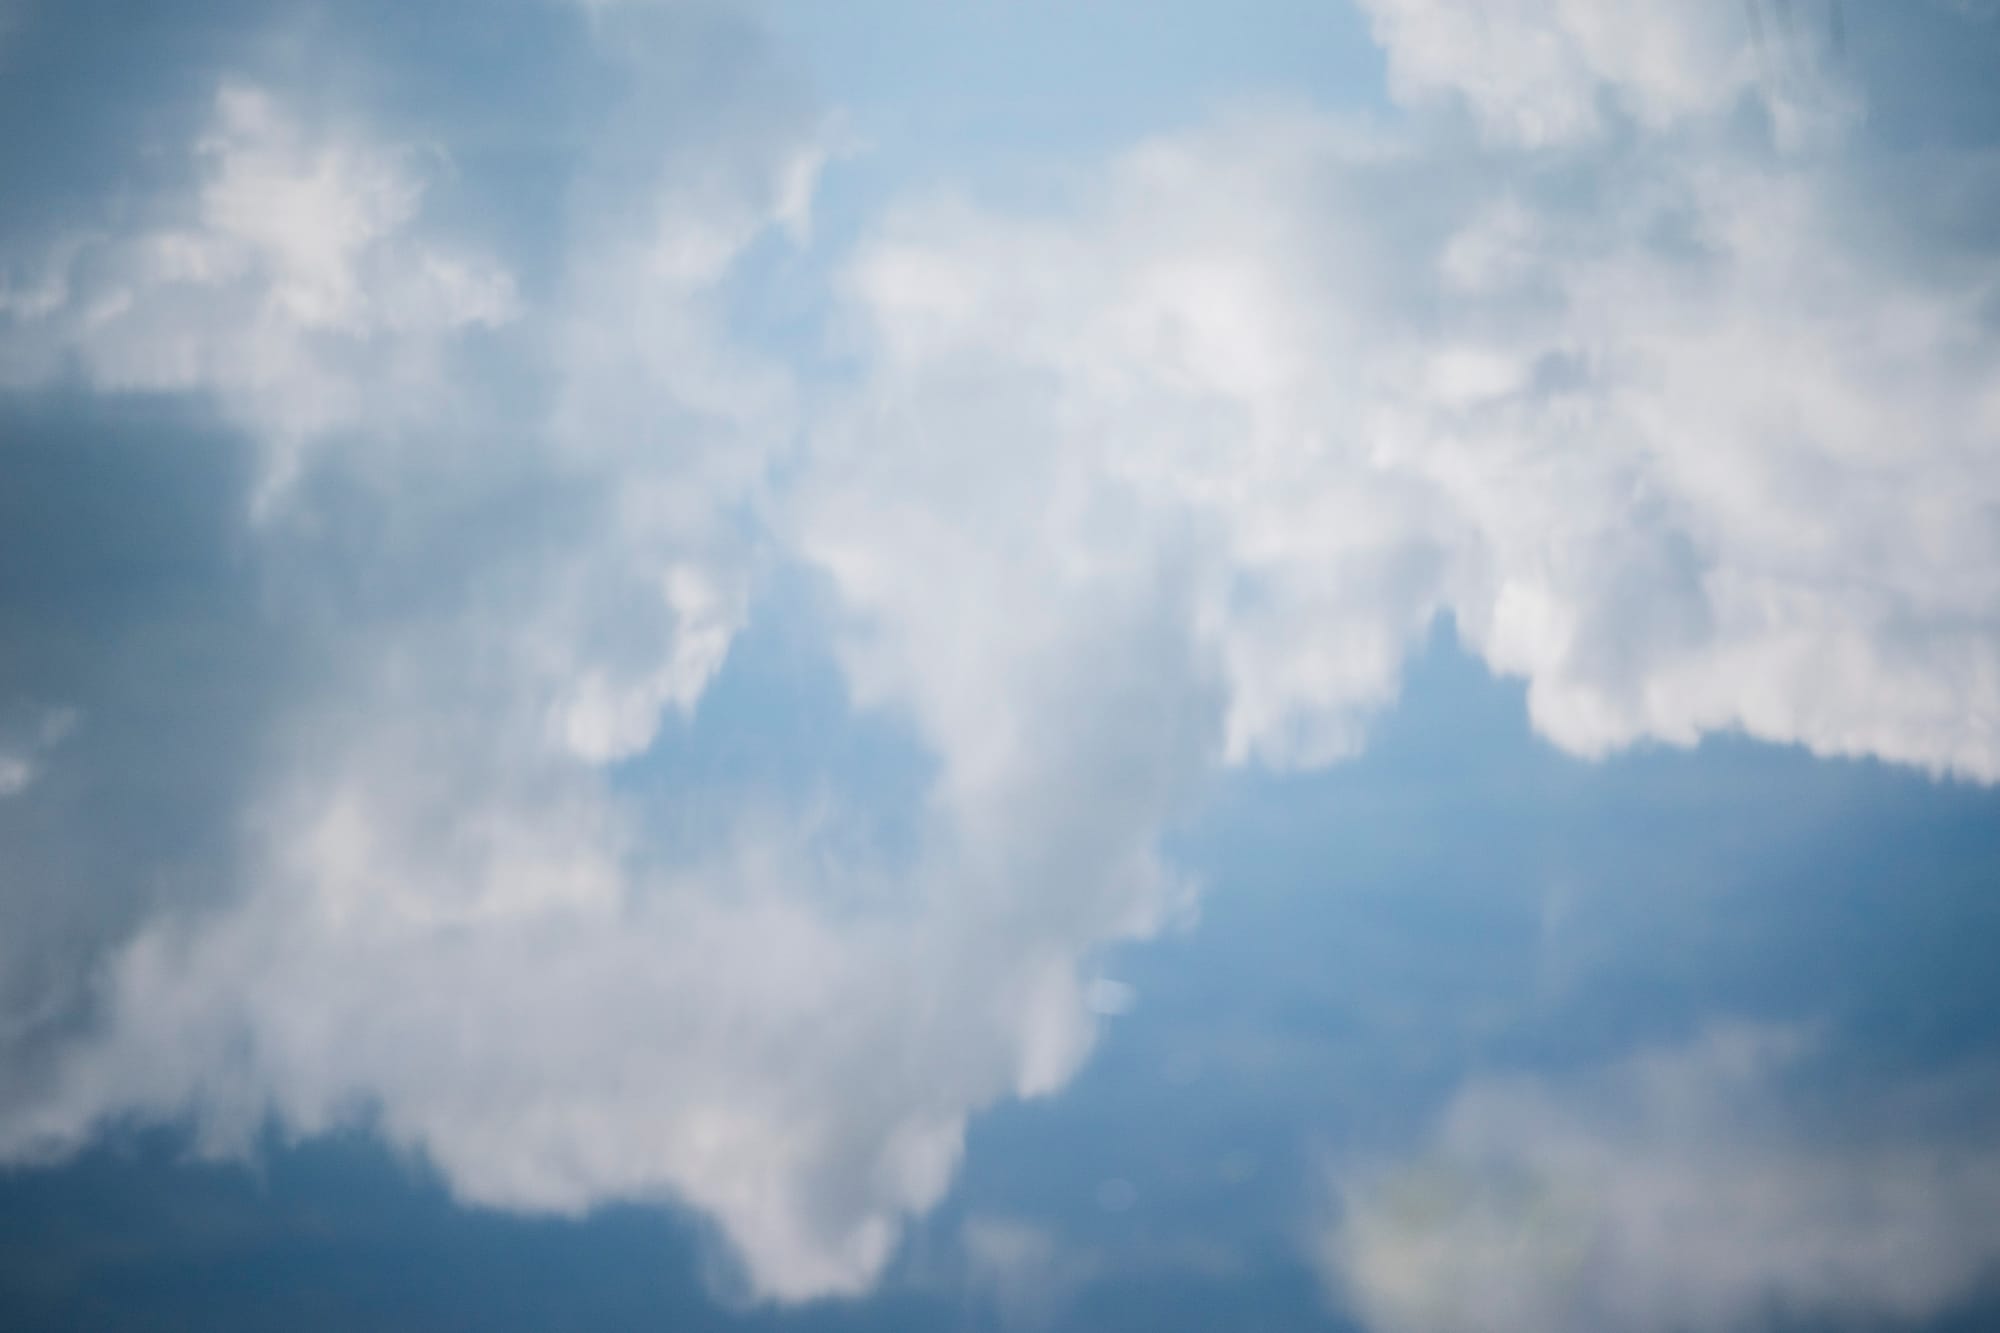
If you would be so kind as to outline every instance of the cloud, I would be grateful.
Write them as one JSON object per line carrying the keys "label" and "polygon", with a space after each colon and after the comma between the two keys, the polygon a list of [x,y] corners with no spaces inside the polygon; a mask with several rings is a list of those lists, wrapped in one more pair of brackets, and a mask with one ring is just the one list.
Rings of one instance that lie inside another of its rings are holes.
{"label": "cloud", "polygon": [[[612,106],[570,168],[571,203],[556,252],[474,266],[454,227],[461,181],[429,177],[417,140],[357,131],[248,75],[224,75],[181,190],[129,228],[112,219],[7,311],[14,381],[42,393],[73,364],[92,398],[179,393],[248,436],[263,502],[214,525],[255,574],[247,637],[315,668],[298,676],[237,662],[221,678],[244,696],[280,695],[232,770],[228,801],[194,821],[228,847],[215,869],[225,891],[142,904],[63,972],[80,1018],[14,1065],[0,1125],[0,1157],[46,1162],[129,1117],[189,1121],[209,1152],[247,1152],[267,1122],[301,1135],[361,1122],[424,1156],[461,1199],[484,1206],[575,1214],[618,1199],[686,1205],[715,1222],[752,1297],[789,1301],[865,1290],[884,1269],[905,1219],[943,1196],[974,1109],[1060,1087],[1092,1043],[1086,957],[1101,941],[1153,928],[1184,891],[1152,853],[1153,808],[1084,809],[1082,783],[1146,787],[1155,754],[1186,739],[1158,725],[1143,689],[1100,700],[1114,725],[982,770],[986,786],[924,813],[913,853],[853,852],[798,810],[725,809],[699,830],[621,783],[617,768],[693,707],[730,652],[768,543],[749,521],[795,427],[793,374],[733,336],[730,285],[753,249],[806,235],[805,186],[825,153],[820,120],[767,86],[753,38],[727,17],[679,6],[603,13],[590,20]],[[171,676],[167,718],[106,719],[106,741],[163,744],[204,702]],[[1121,611],[1099,634],[1144,687],[1143,617]],[[699,45],[742,76],[719,95],[680,62]],[[149,594],[135,571],[121,568],[105,600]],[[24,979],[21,1021],[49,1029]],[[123,486],[127,459],[84,486]],[[30,588],[60,617],[59,589]]]}
{"label": "cloud", "polygon": [[964,1286],[993,1305],[1000,1326],[1007,1329],[1039,1329],[1051,1326],[1102,1266],[1102,1258],[1033,1225],[1001,1217],[977,1216],[968,1218],[960,1229],[959,1241],[965,1264]]}
{"label": "cloud", "polygon": [[[1845,1118],[1874,1126],[1859,1132],[1827,1125],[1802,1076],[1810,1069],[1811,1038],[1790,1028],[1721,1027],[1683,1047],[1653,1052],[1577,1076],[1478,1079],[1458,1092],[1422,1155],[1384,1170],[1344,1170],[1333,1180],[1340,1214],[1320,1235],[1315,1254],[1335,1295],[1375,1330],[1494,1330],[1708,1331],[1761,1327],[1771,1318],[1925,1321],[1975,1293],[2000,1261],[2000,1155],[1937,1118],[1936,1108],[1842,1106]],[[1984,1082],[1944,1088],[1945,1105],[1977,1105]]]}
{"label": "cloud", "polygon": [[[2000,664],[1993,647],[1995,335],[1988,307],[2000,257],[1956,222],[1888,203],[1894,164],[1870,153],[1795,152],[1738,129],[1580,150],[1554,160],[1300,115],[1247,115],[1129,152],[1059,211],[1006,215],[947,198],[909,206],[876,229],[851,267],[847,293],[875,374],[854,416],[830,427],[799,496],[800,548],[827,568],[869,627],[855,643],[856,675],[920,700],[997,666],[1067,613],[1101,621],[1094,599],[1179,598],[1172,630],[1192,695],[1207,682],[1225,700],[1227,756],[1309,764],[1351,753],[1434,617],[1445,614],[1494,669],[1527,679],[1536,726],[1564,749],[1591,756],[1648,739],[1684,745],[1717,730],[1990,780],[2000,775]],[[1991,174],[1983,158],[1942,156],[1922,169],[1934,187],[1978,198]],[[972,664],[950,655],[994,637]]]}
{"label": "cloud", "polygon": [[269,88],[228,78],[216,89],[207,127],[192,147],[192,187],[147,201],[148,221],[129,231],[86,223],[11,268],[0,299],[0,379],[17,387],[44,383],[73,368],[106,393],[196,391],[214,395],[230,419],[260,436],[281,473],[296,467],[295,452],[310,440],[341,430],[397,431],[417,421],[444,389],[439,362],[447,342],[468,330],[504,324],[517,313],[513,279],[492,259],[424,236],[416,228],[430,166],[415,145],[382,145],[342,127],[307,127]]}
{"label": "cloud", "polygon": [[[297,88],[254,66],[216,72],[167,186],[9,247],[0,310],[0,376],[20,400],[76,393],[96,411],[185,412],[241,446],[252,482],[205,482],[186,587],[131,560],[104,586],[11,585],[43,640],[83,601],[107,617],[37,669],[40,689],[74,659],[134,666],[62,699],[89,719],[58,761],[106,774],[127,754],[203,756],[187,786],[135,785],[120,826],[184,829],[194,850],[140,837],[97,896],[61,892],[94,865],[65,837],[7,884],[10,919],[94,913],[55,980],[4,954],[8,1027],[46,1034],[0,1104],[0,1157],[59,1157],[126,1116],[189,1119],[213,1151],[242,1151],[269,1117],[294,1134],[361,1122],[426,1157],[469,1203],[570,1213],[618,1200],[680,1202],[714,1220],[754,1296],[788,1301],[865,1290],[951,1180],[970,1114],[1062,1087],[1124,995],[1094,978],[1096,951],[1184,914],[1192,888],[1159,851],[1160,831],[1225,763],[1319,764],[1353,752],[1439,615],[1495,668],[1524,678],[1543,734],[1579,754],[1727,730],[1989,780],[2000,776],[1992,250],[1948,210],[1890,209],[1878,184],[1897,170],[1975,200],[1987,168],[1965,156],[1888,160],[1735,125],[1726,108],[1758,93],[1725,61],[1715,86],[1659,71],[1565,6],[1494,13],[1560,35],[1560,80],[1612,90],[1631,137],[1502,92],[1466,94],[1505,130],[1480,143],[1425,120],[1366,128],[1308,113],[1242,113],[1132,150],[1041,213],[913,198],[868,227],[830,304],[847,360],[802,368],[739,327],[744,276],[810,238],[811,183],[837,140],[740,14],[683,3],[543,13],[526,32],[571,79],[548,134],[481,156],[481,129],[518,90],[499,85],[461,114],[352,115],[335,85]],[[855,716],[906,730],[934,773],[895,849],[775,797],[689,817],[635,777],[673,752],[777,568],[816,580]],[[1381,29],[1426,88],[1465,85],[1412,11]],[[63,484],[95,496],[153,476],[135,453]],[[81,827],[89,785],[45,782],[0,807],[49,802]],[[1706,8],[1658,39],[1684,55],[1729,38]],[[25,529],[57,553],[106,525]],[[197,866],[198,894],[145,870]],[[1002,1266],[1033,1241],[979,1241]]]}
{"label": "cloud", "polygon": [[255,580],[239,559],[239,538],[255,465],[241,441],[211,427],[199,412],[114,405],[59,394],[7,400],[0,410],[0,456],[10,483],[0,501],[0,641],[0,742],[28,763],[30,784],[0,805],[0,916],[8,925],[0,935],[0,1107],[10,1107],[39,1089],[49,1058],[101,1016],[92,993],[94,980],[129,935],[159,910],[198,912],[216,901],[226,880],[232,825],[248,788],[248,763],[274,710],[304,674],[291,642],[258,629]]}
{"label": "cloud", "polygon": [[0,799],[16,796],[28,790],[40,775],[43,756],[61,744],[75,725],[77,718],[74,708],[48,707],[32,711],[33,717],[7,719],[13,725],[0,727],[0,736],[6,736],[5,742],[0,742]]}

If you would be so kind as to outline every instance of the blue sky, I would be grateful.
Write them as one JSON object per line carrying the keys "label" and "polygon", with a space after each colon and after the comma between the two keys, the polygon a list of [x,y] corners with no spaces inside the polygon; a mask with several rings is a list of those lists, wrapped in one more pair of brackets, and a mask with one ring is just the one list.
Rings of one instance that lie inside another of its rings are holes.
{"label": "blue sky", "polygon": [[1721,0],[1605,8],[1540,0],[1178,6],[547,0],[412,8],[242,2],[185,9],[0,6],[0,171],[0,1249],[0,1321],[11,1327],[1333,1328],[1405,1333],[1979,1327],[1993,1317],[2000,1227],[1993,949],[2000,941],[2000,201],[1989,7]]}

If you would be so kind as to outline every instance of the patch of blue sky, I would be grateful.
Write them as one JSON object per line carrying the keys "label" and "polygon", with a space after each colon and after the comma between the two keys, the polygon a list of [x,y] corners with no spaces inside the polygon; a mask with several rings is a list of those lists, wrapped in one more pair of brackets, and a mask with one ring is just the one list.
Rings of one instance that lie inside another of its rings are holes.
{"label": "patch of blue sky", "polygon": [[807,0],[771,0],[767,10],[774,32],[831,105],[839,108],[874,175],[906,185],[1041,169],[1052,163],[1074,168],[1131,142],[1195,123],[1218,106],[1241,100],[1289,100],[1342,110],[1384,107],[1382,60],[1355,8],[1304,0],[1263,0],[1239,7],[1115,0],[1066,5],[1050,0],[977,0],[956,6],[885,0],[835,6]]}
{"label": "patch of blue sky", "polygon": [[722,667],[693,710],[669,712],[652,747],[612,769],[611,780],[659,830],[670,829],[669,845],[700,847],[742,831],[717,822],[717,813],[732,811],[812,825],[841,837],[835,851],[856,861],[904,867],[917,851],[926,792],[935,774],[935,763],[905,719],[887,710],[855,707],[835,656],[826,600],[812,578],[795,568],[779,567],[759,583],[748,624],[733,642]]}

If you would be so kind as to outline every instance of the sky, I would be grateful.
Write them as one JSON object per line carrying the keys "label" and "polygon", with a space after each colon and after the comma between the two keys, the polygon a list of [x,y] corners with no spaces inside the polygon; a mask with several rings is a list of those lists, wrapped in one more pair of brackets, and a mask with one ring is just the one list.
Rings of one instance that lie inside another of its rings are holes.
{"label": "sky", "polygon": [[1728,1333],[1985,1329],[2000,1318],[2000,232],[2000,11],[1982,1],[1257,0],[1242,6],[794,0],[219,0],[180,6],[0,2],[0,1325],[13,1329],[1320,1329],[1375,1333]]}

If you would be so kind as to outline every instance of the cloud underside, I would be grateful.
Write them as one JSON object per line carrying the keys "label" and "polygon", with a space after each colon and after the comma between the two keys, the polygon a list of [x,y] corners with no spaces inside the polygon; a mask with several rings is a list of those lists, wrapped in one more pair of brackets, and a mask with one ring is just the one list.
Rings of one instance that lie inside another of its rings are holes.
{"label": "cloud underside", "polygon": [[[779,95],[753,32],[697,6],[592,9],[565,29],[614,92],[560,157],[547,254],[470,225],[488,182],[436,117],[408,136],[238,69],[218,73],[177,176],[148,201],[9,243],[0,293],[0,379],[17,394],[165,395],[195,403],[257,456],[237,536],[262,590],[244,614],[294,662],[257,718],[201,911],[155,900],[69,960],[90,987],[0,986],[19,1076],[0,1105],[0,1155],[49,1158],[124,1115],[192,1116],[218,1151],[248,1143],[269,1115],[301,1134],[362,1118],[427,1155],[469,1202],[574,1213],[611,1200],[677,1200],[714,1219],[756,1296],[792,1300],[869,1288],[906,1222],[948,1189],[970,1113],[1062,1086],[1090,1048],[1093,952],[1170,920],[1190,889],[1155,850],[1163,821],[1220,766],[1323,764],[1353,753],[1440,617],[1497,672],[1523,678],[1539,732],[1580,756],[1727,731],[1988,782],[2000,777],[2000,357],[1991,322],[2000,265],[1947,203],[1916,210],[1884,183],[1919,179],[1944,201],[1992,198],[1993,167],[1977,157],[1896,158],[1855,129],[1864,92],[1827,75],[1772,82],[1741,5],[1662,6],[1621,21],[1572,3],[1370,3],[1399,94],[1464,112],[1363,126],[1311,113],[1243,113],[1133,148],[1042,212],[916,196],[872,219],[822,295],[853,375],[823,376],[740,333],[732,296],[777,253],[812,255],[812,181],[841,140],[828,120]],[[694,834],[616,776],[700,703],[774,567],[811,572],[855,710],[905,725],[935,765],[911,850],[857,849],[832,813],[746,804]],[[61,735],[28,730],[0,756],[0,812],[65,798]],[[713,42],[741,90],[716,95],[679,54]],[[1493,52],[1535,51],[1534,77],[1494,82]],[[33,706],[93,729],[93,698],[49,698]],[[10,914],[37,928],[33,894],[9,887]]]}

